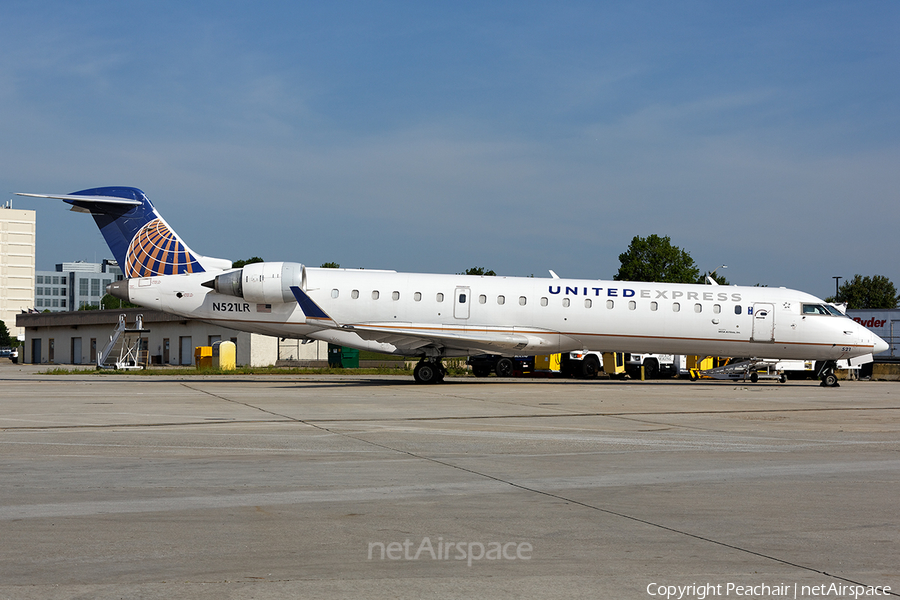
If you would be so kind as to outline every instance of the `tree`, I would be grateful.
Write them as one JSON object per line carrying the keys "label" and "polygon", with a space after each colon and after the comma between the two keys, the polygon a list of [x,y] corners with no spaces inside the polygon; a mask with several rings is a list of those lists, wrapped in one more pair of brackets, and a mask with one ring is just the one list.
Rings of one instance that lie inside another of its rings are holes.
{"label": "tree", "polygon": [[475,275],[492,276],[496,276],[496,273],[492,270],[487,270],[483,267],[474,267],[466,270],[465,273],[467,275]]}
{"label": "tree", "polygon": [[899,298],[894,284],[885,276],[877,275],[870,277],[856,274],[852,279],[843,283],[840,287],[836,296],[826,298],[826,302],[847,303],[848,309],[892,309],[897,307]]}
{"label": "tree", "polygon": [[672,245],[669,236],[661,237],[654,233],[646,238],[634,237],[625,253],[619,255],[620,269],[613,279],[619,281],[636,281],[678,283],[696,283],[700,275],[699,270],[688,252]]}
{"label": "tree", "polygon": [[0,320],[0,347],[10,347],[12,344],[8,328],[2,320]]}
{"label": "tree", "polygon": [[101,298],[100,305],[100,309],[114,309],[137,308],[141,308],[140,306],[117,298],[107,293]]}
{"label": "tree", "polygon": [[262,258],[255,256],[248,259],[235,261],[233,263],[232,268],[241,268],[248,264],[258,263],[265,262]]}
{"label": "tree", "polygon": [[320,268],[327,268],[336,269],[340,268],[340,264],[336,262],[327,262],[320,265]]}

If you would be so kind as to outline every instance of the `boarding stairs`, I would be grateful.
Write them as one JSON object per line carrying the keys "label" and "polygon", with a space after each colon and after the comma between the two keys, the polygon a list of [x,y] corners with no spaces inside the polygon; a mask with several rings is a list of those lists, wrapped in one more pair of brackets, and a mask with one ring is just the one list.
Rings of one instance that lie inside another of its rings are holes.
{"label": "boarding stairs", "polygon": [[754,358],[740,359],[722,366],[704,370],[698,369],[690,369],[690,375],[692,380],[703,378],[726,380],[732,380],[749,381],[753,383],[763,379],[777,380],[783,384],[787,379],[783,371],[776,368],[779,361]]}
{"label": "boarding stairs", "polygon": [[[120,314],[116,328],[110,337],[109,341],[101,353],[97,355],[97,369],[109,369],[124,370],[145,368],[141,360],[141,352],[145,333],[149,333],[148,329],[143,328],[143,318],[140,314],[136,316],[134,327],[128,328],[125,314]],[[109,362],[110,356],[117,357]]]}

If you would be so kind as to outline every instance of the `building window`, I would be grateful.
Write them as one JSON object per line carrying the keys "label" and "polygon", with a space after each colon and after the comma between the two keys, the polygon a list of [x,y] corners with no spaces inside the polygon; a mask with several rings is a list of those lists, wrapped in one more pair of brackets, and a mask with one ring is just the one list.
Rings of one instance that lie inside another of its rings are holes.
{"label": "building window", "polygon": [[95,297],[100,295],[100,279],[91,279],[91,296]]}
{"label": "building window", "polygon": [[590,299],[586,299],[585,298],[584,303],[585,308],[591,308],[592,306],[592,300]]}
{"label": "building window", "polygon": [[66,288],[61,288],[60,291],[60,296],[66,296]]}
{"label": "building window", "polygon": [[79,279],[79,296],[87,296],[89,293],[89,280],[85,278]]}
{"label": "building window", "polygon": [[43,288],[41,287],[37,287],[36,290],[36,295],[43,295]]}
{"label": "building window", "polygon": [[61,299],[60,302],[60,307],[65,308],[66,306],[66,299]]}
{"label": "building window", "polygon": [[54,307],[58,307],[58,303],[59,303],[58,299],[53,299],[52,302],[52,306]]}
{"label": "building window", "polygon": [[36,301],[36,307],[43,307],[43,299],[41,298],[37,298]]}
{"label": "building window", "polygon": [[393,291],[392,294],[392,300],[397,301],[400,299],[400,292],[398,291]]}
{"label": "building window", "polygon": [[354,299],[358,299],[359,295],[359,291],[357,290],[352,290],[351,293],[351,298]]}
{"label": "building window", "polygon": [[37,276],[36,277],[36,283],[39,284],[43,284],[43,276],[39,275]]}
{"label": "building window", "polygon": [[53,276],[52,279],[52,284],[54,285],[58,285],[59,283],[59,277],[57,276]]}

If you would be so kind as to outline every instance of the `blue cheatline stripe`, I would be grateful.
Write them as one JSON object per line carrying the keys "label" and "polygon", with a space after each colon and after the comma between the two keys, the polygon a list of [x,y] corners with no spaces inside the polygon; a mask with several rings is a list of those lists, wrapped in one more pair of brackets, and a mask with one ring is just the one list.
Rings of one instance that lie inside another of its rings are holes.
{"label": "blue cheatline stripe", "polygon": [[291,286],[290,288],[301,309],[307,318],[316,319],[331,319],[310,297],[297,286]]}

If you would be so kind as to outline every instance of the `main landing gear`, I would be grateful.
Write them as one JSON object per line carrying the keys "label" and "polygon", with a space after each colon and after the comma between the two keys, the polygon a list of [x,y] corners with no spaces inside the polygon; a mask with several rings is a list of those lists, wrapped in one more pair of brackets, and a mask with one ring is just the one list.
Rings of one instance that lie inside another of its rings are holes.
{"label": "main landing gear", "polygon": [[836,365],[836,361],[831,361],[824,361],[820,363],[817,363],[817,374],[821,381],[821,386],[826,387],[840,387],[834,371]]}
{"label": "main landing gear", "polygon": [[424,384],[430,384],[443,382],[446,371],[440,359],[441,358],[426,358],[420,360],[414,369],[414,378],[417,383]]}

